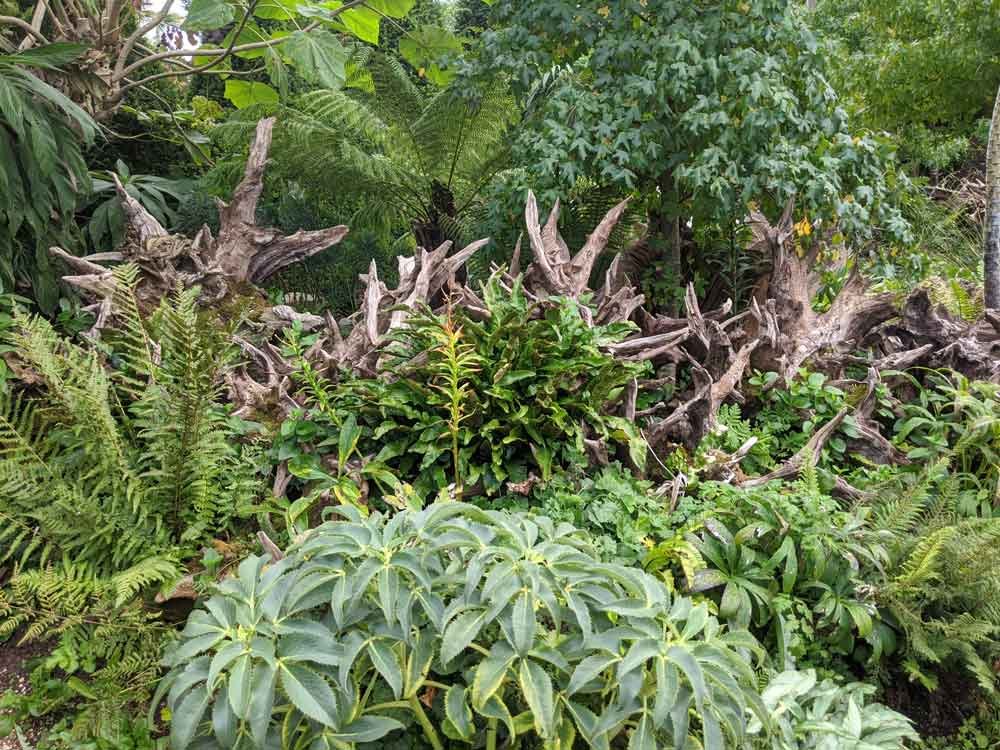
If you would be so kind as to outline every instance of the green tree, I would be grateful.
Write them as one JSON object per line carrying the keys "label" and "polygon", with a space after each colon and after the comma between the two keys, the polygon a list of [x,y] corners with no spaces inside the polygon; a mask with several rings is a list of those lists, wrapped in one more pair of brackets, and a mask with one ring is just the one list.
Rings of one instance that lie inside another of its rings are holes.
{"label": "green tree", "polygon": [[903,156],[931,169],[946,168],[965,155],[979,119],[988,117],[1000,79],[1000,2],[993,0],[828,0],[820,3],[813,21],[831,44],[831,80],[864,125],[897,134]]}
{"label": "green tree", "polygon": [[517,143],[521,161],[532,166],[535,188],[548,187],[550,200],[584,178],[639,193],[648,206],[651,236],[670,239],[675,256],[679,251],[680,223],[693,217],[695,223],[740,219],[752,201],[772,210],[794,195],[808,215],[835,218],[845,230],[862,235],[877,226],[904,234],[906,225],[887,200],[894,187],[894,175],[885,168],[890,156],[885,142],[850,131],[846,115],[824,75],[824,61],[819,44],[788,0],[626,0],[614,4],[599,0],[546,0],[532,4],[501,0],[493,5],[491,27],[480,36],[477,57],[462,67],[471,76],[498,69],[508,71],[530,111]]}

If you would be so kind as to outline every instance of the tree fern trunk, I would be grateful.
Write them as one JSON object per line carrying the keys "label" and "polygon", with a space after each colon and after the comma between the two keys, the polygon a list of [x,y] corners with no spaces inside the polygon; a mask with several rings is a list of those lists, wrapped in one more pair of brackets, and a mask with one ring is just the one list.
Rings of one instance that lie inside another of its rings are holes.
{"label": "tree fern trunk", "polygon": [[985,303],[987,308],[994,309],[1000,308],[1000,89],[998,91],[992,118],[988,142],[986,164],[987,211],[984,234],[984,263]]}

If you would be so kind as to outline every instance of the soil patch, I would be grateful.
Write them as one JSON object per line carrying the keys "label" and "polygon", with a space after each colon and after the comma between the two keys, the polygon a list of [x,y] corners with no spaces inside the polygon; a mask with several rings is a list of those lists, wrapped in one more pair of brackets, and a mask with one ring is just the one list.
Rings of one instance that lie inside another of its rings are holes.
{"label": "soil patch", "polygon": [[[0,696],[9,690],[23,695],[28,693],[30,688],[27,665],[30,660],[48,652],[48,647],[45,643],[33,642],[18,647],[19,636],[15,634],[6,643],[0,643]],[[25,740],[31,746],[35,745],[39,739],[54,721],[52,717],[41,717],[17,724]],[[16,732],[7,737],[0,737],[0,750],[23,750]]]}

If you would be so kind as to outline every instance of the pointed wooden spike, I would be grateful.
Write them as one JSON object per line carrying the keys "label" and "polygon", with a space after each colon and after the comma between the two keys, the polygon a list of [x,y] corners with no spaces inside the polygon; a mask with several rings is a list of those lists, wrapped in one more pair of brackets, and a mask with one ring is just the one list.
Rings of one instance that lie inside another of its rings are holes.
{"label": "pointed wooden spike", "polygon": [[624,213],[630,200],[626,198],[608,212],[588,238],[584,246],[573,259],[571,264],[573,291],[577,296],[586,289],[593,266],[597,258],[606,247],[612,232]]}
{"label": "pointed wooden spike", "polygon": [[136,233],[140,244],[144,245],[151,238],[169,235],[166,229],[134,198],[127,192],[116,174],[112,174],[117,194],[122,204],[128,222]]}
{"label": "pointed wooden spike", "polygon": [[520,233],[516,242],[514,251],[509,265],[508,272],[511,277],[517,277],[520,273],[520,261],[523,233]]}

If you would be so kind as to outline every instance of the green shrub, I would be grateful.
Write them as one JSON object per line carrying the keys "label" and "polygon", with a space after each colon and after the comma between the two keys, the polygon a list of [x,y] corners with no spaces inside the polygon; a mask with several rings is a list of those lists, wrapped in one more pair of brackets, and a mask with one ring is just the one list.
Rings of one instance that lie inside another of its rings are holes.
{"label": "green shrub", "polygon": [[550,482],[535,489],[529,497],[511,495],[496,500],[492,507],[512,509],[532,509],[558,523],[569,523],[591,535],[594,547],[603,560],[628,565],[640,564],[654,545],[675,537],[677,530],[677,521],[670,513],[668,496],[655,492],[650,482],[638,479],[617,463],[602,469],[594,477],[566,475],[555,476]]}
{"label": "green shrub", "polygon": [[[327,445],[334,445],[346,415],[354,415],[363,431],[357,439],[358,453],[388,468],[425,498],[450,485],[455,495],[498,495],[506,482],[525,482],[531,473],[546,481],[560,468],[589,465],[588,451],[611,452],[619,448],[638,465],[644,464],[647,447],[636,425],[612,413],[627,384],[647,369],[644,364],[625,362],[603,352],[601,346],[620,341],[635,329],[631,324],[588,326],[576,301],[560,298],[531,303],[518,282],[509,293],[495,279],[484,287],[483,298],[490,315],[480,323],[458,309],[439,316],[425,311],[411,316],[384,352],[385,376],[375,379],[351,379],[335,385],[300,367],[299,378],[311,405],[307,413],[295,416],[296,429],[283,429],[276,451],[277,459],[295,458],[301,477],[312,478]],[[301,353],[308,347],[308,339],[294,339],[290,350]]]}
{"label": "green shrub", "polygon": [[[765,750],[901,750],[906,740],[919,740],[907,718],[883,705],[868,703],[868,697],[876,690],[873,686],[860,683],[839,684],[829,679],[818,681],[814,670],[796,671],[791,670],[774,675],[763,692],[762,698],[776,725],[776,730],[770,736],[764,735],[755,747]],[[755,720],[751,725],[751,732],[759,731],[761,725]]]}
{"label": "green shrub", "polygon": [[460,503],[437,503],[426,510],[364,517],[350,505],[336,509],[347,520],[328,522],[311,531],[277,564],[252,556],[191,617],[168,662],[172,669],[159,688],[172,713],[172,747],[183,750],[200,737],[213,737],[221,746],[345,747],[375,741],[416,722],[428,743],[441,750],[444,736],[495,750],[501,736],[539,738],[549,747],[571,748],[575,737],[595,748],[609,748],[617,736],[630,735],[630,747],[645,749],[703,741],[705,747],[742,747],[751,709],[767,722],[753,686],[754,676],[746,654],[758,648],[746,631],[724,631],[705,605],[672,595],[660,581],[638,570],[602,562],[572,527],[538,516],[483,510]]}
{"label": "green shrub", "polygon": [[864,526],[864,514],[840,509],[838,502],[819,490],[814,469],[808,468],[803,479],[793,483],[774,482],[759,488],[744,489],[722,482],[703,482],[696,487],[697,500],[681,503],[702,508],[700,512],[681,507],[680,516],[693,514],[702,527],[692,540],[706,567],[695,574],[693,588],[717,601],[719,617],[733,627],[749,627],[765,645],[777,665],[785,667],[798,661],[827,670],[838,668],[837,660],[852,656],[858,643],[880,637],[874,604],[862,592],[860,569],[863,562],[876,564],[886,555]]}

